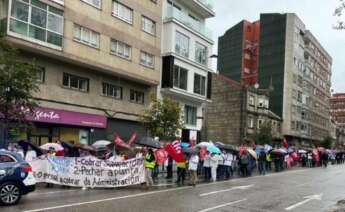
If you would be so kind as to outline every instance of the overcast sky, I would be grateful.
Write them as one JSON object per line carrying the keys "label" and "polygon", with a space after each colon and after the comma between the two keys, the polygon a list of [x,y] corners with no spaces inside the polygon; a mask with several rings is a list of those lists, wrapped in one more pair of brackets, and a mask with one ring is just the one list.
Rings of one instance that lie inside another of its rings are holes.
{"label": "overcast sky", "polygon": [[259,20],[259,13],[269,13],[273,12],[284,13],[289,12],[296,13],[305,24],[307,28],[311,31],[333,58],[332,79],[332,87],[335,92],[345,92],[345,30],[341,31],[334,30],[332,27],[336,22],[337,18],[333,16],[334,10],[338,4],[339,0],[213,0],[215,3],[215,7],[216,17],[208,20],[207,26],[213,30],[213,36],[216,43],[214,49],[214,53],[217,53],[217,45],[218,37],[224,34],[226,30],[244,19],[251,21]]}

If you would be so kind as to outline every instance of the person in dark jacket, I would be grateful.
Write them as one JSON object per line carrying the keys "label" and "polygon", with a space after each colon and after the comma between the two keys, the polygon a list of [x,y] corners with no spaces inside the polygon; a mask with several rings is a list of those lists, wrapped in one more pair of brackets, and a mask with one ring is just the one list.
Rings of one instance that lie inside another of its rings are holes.
{"label": "person in dark jacket", "polygon": [[259,154],[258,159],[258,166],[259,174],[261,175],[265,175],[266,173],[266,156],[265,152],[261,151]]}

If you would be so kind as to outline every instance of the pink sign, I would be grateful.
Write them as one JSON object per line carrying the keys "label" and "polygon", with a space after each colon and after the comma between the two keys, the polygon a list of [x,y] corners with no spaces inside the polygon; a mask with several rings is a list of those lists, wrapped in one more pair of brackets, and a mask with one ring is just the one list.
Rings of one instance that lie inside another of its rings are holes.
{"label": "pink sign", "polygon": [[37,122],[51,123],[62,124],[77,126],[81,126],[99,128],[106,128],[107,126],[107,118],[104,116],[84,113],[68,111],[64,110],[38,107],[35,111],[33,116],[31,115],[26,116],[26,119],[30,121]]}

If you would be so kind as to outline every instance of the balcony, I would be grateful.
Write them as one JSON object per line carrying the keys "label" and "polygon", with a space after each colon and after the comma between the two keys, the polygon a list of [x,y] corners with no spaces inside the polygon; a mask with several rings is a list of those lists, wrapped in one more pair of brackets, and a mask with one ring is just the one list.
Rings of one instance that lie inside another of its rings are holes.
{"label": "balcony", "polygon": [[174,19],[178,21],[184,25],[185,26],[191,29],[195,32],[207,38],[207,39],[212,41],[212,31],[205,26],[206,25],[202,23],[195,20],[186,14],[185,14],[179,10],[171,6],[168,6],[166,15],[165,20]]}
{"label": "balcony", "polygon": [[195,0],[199,2],[209,9],[213,11],[214,7],[214,4],[212,0]]}

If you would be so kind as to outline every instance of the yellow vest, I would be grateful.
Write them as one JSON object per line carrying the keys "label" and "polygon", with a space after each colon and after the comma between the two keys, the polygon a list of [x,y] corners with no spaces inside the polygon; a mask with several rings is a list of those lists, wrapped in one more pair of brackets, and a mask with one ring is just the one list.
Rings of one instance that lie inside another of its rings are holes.
{"label": "yellow vest", "polygon": [[145,168],[154,169],[156,164],[155,161],[150,162],[148,161],[149,157],[148,153],[145,157],[144,164],[145,164]]}

